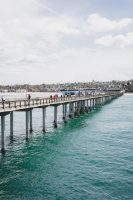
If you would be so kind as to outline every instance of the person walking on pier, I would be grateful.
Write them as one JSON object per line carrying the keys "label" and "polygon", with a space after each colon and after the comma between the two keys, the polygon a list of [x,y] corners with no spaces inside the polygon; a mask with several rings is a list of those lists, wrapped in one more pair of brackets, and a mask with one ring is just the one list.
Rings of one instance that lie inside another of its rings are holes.
{"label": "person walking on pier", "polygon": [[28,104],[30,107],[30,102],[31,96],[32,95],[28,94]]}
{"label": "person walking on pier", "polygon": [[4,105],[5,99],[2,95],[1,99],[3,108],[4,110]]}
{"label": "person walking on pier", "polygon": [[31,98],[31,95],[29,93],[28,95],[28,100],[32,99]]}

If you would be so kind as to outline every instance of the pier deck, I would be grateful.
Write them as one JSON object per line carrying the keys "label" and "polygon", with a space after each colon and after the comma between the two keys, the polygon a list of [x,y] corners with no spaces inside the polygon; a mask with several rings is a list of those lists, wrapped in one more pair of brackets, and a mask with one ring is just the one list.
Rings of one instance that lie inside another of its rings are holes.
{"label": "pier deck", "polygon": [[7,112],[17,111],[21,111],[36,108],[38,108],[50,106],[54,106],[68,103],[80,101],[82,100],[83,101],[88,100],[101,98],[106,97],[104,98],[112,97],[116,96],[116,94],[113,94],[109,95],[92,95],[80,96],[62,97],[58,97],[54,99],[46,98],[36,98],[28,100],[29,99],[23,99],[11,101],[8,101],[0,102],[0,115],[1,115]]}

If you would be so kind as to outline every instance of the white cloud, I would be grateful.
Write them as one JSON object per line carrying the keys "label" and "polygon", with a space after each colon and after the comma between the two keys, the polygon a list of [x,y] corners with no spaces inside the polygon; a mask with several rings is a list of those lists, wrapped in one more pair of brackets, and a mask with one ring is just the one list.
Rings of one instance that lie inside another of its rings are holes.
{"label": "white cloud", "polygon": [[30,17],[35,15],[38,14],[39,10],[39,4],[37,0],[22,0],[24,1],[20,0],[0,0],[0,18],[2,21],[5,20],[9,20],[15,18],[20,18],[18,19],[23,18],[21,19],[26,18],[30,16]]}
{"label": "white cloud", "polygon": [[99,32],[103,32],[110,31],[119,30],[126,27],[131,24],[133,23],[133,19],[129,18],[124,18],[117,20],[111,20],[107,18],[100,16],[102,15],[96,14],[91,14],[90,16],[89,14],[88,21],[88,25],[89,25],[88,27],[90,31]]}
{"label": "white cloud", "polygon": [[127,33],[126,35],[121,34],[113,36],[111,35],[107,35],[102,37],[95,40],[95,44],[101,45],[107,47],[112,47],[110,46],[115,47],[124,47],[133,45],[133,32],[129,32],[131,33]]}
{"label": "white cloud", "polygon": [[43,56],[29,56],[29,60],[22,60],[21,65],[16,63],[14,65],[10,65],[10,68],[7,70],[0,69],[1,81],[6,77],[11,77],[7,80],[8,84],[11,79],[14,84],[15,82],[22,83],[26,82],[37,84],[35,83],[49,82],[53,82],[84,81],[99,80],[103,81],[110,80],[114,79],[121,80],[131,79],[133,75],[133,71],[132,69],[133,63],[132,54],[132,50],[122,49],[114,49],[116,50],[107,49],[106,51],[103,49],[92,50],[87,48],[68,48],[65,50],[64,48],[61,52],[57,52],[47,56],[41,57]]}
{"label": "white cloud", "polygon": [[[29,60],[34,61],[38,57],[45,57],[48,53],[50,54],[63,46],[61,42],[61,38],[67,36],[77,35],[80,33],[78,28],[77,28],[73,19],[69,17],[65,16],[55,15],[51,16],[51,14],[49,15],[42,14],[40,11],[41,6],[38,0],[28,0],[24,1],[18,0],[6,0],[4,1],[0,0],[0,41],[1,57],[4,59],[0,59],[0,64],[7,64],[7,66],[17,63],[21,66],[21,62],[19,63],[17,62],[23,60],[28,61],[26,65],[29,65]],[[4,60],[5,57],[5,62]]]}
{"label": "white cloud", "polygon": [[[0,83],[21,82],[30,82],[39,83],[47,81],[48,82],[73,81],[85,81],[95,79],[112,79],[115,73],[119,76],[118,70],[122,65],[122,69],[129,64],[129,69],[133,65],[131,57],[128,53],[124,54],[121,52],[115,54],[111,51],[105,52],[104,47],[102,53],[97,46],[98,45],[93,46],[94,51],[90,50],[92,42],[93,40],[97,44],[101,44],[105,46],[111,46],[113,44],[113,36],[109,36],[111,39],[107,37],[106,42],[100,38],[96,40],[94,36],[101,35],[101,31],[109,31],[121,29],[126,27],[133,22],[131,18],[123,18],[117,21],[115,21],[104,18],[97,14],[90,15],[88,20],[89,26],[89,30],[96,32],[96,35],[86,35],[85,26],[87,26],[85,18],[76,18],[69,15],[62,15],[45,5],[45,0],[44,0],[42,5],[39,0],[0,0],[0,75]],[[132,34],[129,34],[127,38],[131,42]],[[121,36],[121,40],[119,37],[119,46],[123,38],[126,36]],[[121,78],[125,77],[125,70],[123,75],[121,75]],[[115,70],[117,65],[118,67],[117,73]],[[120,59],[116,61],[117,57]],[[6,79],[8,75],[9,79]]]}

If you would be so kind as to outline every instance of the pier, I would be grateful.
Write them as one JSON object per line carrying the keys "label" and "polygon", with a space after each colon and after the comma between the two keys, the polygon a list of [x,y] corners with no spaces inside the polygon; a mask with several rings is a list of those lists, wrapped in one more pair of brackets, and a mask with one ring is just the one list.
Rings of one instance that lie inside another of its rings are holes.
{"label": "pier", "polygon": [[58,106],[62,105],[62,108],[63,120],[65,124],[67,121],[67,108],[69,111],[69,115],[68,115],[71,119],[82,114],[90,112],[94,109],[107,103],[116,98],[117,98],[123,94],[122,92],[118,92],[116,93],[103,94],[95,95],[73,96],[66,97],[46,98],[38,98],[21,100],[10,101],[6,101],[0,102],[0,107],[1,127],[1,153],[5,153],[6,150],[5,145],[5,117],[10,114],[10,137],[12,141],[13,139],[13,130],[15,125],[14,122],[13,118],[14,116],[14,112],[18,111],[21,112],[25,112],[25,125],[26,139],[28,139],[29,135],[29,133],[33,131],[32,117],[32,113],[33,109],[37,108],[41,108],[42,110],[42,131],[46,133],[46,110],[48,106],[54,106],[53,123],[54,127],[57,128],[58,126]]}

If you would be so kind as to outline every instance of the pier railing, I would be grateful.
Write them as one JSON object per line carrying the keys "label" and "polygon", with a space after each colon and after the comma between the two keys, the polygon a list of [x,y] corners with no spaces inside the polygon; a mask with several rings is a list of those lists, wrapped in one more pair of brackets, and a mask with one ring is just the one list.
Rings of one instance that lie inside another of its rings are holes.
{"label": "pier railing", "polygon": [[0,103],[0,112],[7,110],[12,110],[23,109],[29,107],[36,107],[55,104],[60,103],[71,101],[84,100],[84,99],[95,98],[109,96],[117,95],[113,93],[112,94],[100,95],[101,94],[97,95],[91,95],[75,96],[60,97],[46,98],[37,98],[17,100],[9,101],[10,100],[2,101]]}

